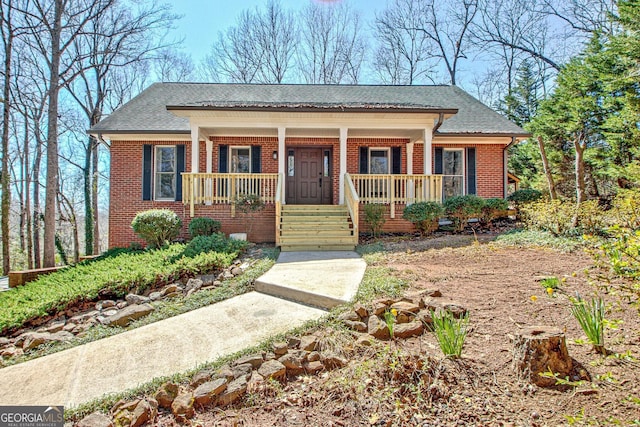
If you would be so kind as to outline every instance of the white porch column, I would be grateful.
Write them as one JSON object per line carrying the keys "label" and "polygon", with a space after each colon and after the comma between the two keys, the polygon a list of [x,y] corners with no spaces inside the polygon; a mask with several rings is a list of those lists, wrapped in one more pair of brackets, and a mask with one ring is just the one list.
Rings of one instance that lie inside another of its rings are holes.
{"label": "white porch column", "polygon": [[[206,139],[206,173],[212,173],[213,165],[213,141]],[[211,200],[213,196],[213,182],[212,178],[206,178],[206,184],[205,184],[207,200],[206,205],[213,205]]]}
{"label": "white porch column", "polygon": [[[414,175],[413,168],[414,143],[414,141],[406,144],[407,158],[407,175]],[[413,179],[407,179],[407,187],[406,191],[409,204],[413,203],[415,200],[415,185]]]}
{"label": "white porch column", "polygon": [[278,172],[282,179],[281,201],[284,205],[286,198],[285,199],[286,190],[286,162],[287,158],[285,145],[286,135],[286,127],[278,127]]}
{"label": "white porch column", "polygon": [[433,171],[432,170],[432,132],[431,128],[426,128],[428,129],[424,129],[423,134],[424,166],[423,170],[425,175],[432,175]]}
{"label": "white porch column", "polygon": [[347,142],[348,128],[340,128],[339,155],[339,204],[342,205],[345,203],[345,176],[344,176],[347,172]]}
{"label": "white porch column", "polygon": [[191,150],[191,173],[199,173],[199,143],[200,131],[199,126],[191,124],[191,141],[192,145]]}

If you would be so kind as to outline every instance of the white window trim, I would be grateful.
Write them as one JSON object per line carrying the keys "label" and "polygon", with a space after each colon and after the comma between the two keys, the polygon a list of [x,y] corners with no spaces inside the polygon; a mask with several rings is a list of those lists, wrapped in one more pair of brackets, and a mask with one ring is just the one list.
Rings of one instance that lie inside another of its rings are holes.
{"label": "white window trim", "polygon": [[177,145],[154,145],[153,156],[153,200],[158,201],[175,201],[175,193],[173,198],[167,197],[157,197],[156,193],[157,185],[158,174],[169,174],[169,172],[157,172],[158,167],[157,163],[158,157],[158,149],[163,148],[172,148],[174,151],[173,177],[174,191],[177,192]]}
{"label": "white window trim", "polygon": [[387,172],[384,174],[388,174],[387,175],[391,173],[391,163],[392,161],[391,156],[391,152],[390,147],[369,147],[368,154],[368,173],[371,174],[371,152],[374,151],[385,151],[387,154]]}
{"label": "white window trim", "polygon": [[229,146],[228,163],[228,169],[229,173],[239,174],[242,173],[246,173],[244,172],[232,172],[233,150],[244,149],[248,149],[249,151],[249,172],[247,173],[252,173],[252,151],[251,146]]}
{"label": "white window trim", "polygon": [[[467,194],[466,163],[466,148],[443,148],[443,177],[447,176],[452,177],[462,177],[462,196]],[[454,152],[457,151],[461,152],[462,164],[462,175],[456,175],[444,174],[444,158],[445,152]]]}

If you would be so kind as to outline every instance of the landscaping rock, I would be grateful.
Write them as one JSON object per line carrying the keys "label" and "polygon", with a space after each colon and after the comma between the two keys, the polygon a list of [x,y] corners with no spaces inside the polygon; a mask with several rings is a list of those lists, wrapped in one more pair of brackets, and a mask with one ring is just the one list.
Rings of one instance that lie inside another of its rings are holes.
{"label": "landscaping rock", "polygon": [[138,319],[147,315],[154,311],[154,309],[151,305],[147,304],[143,304],[139,305],[135,304],[127,307],[121,310],[117,313],[113,315],[108,317],[104,319],[104,324],[108,326],[117,326],[124,327],[134,320]]}
{"label": "landscaping rock", "polygon": [[202,288],[203,284],[203,280],[196,278],[192,278],[190,279],[189,279],[185,287],[185,292],[196,291]]}
{"label": "landscaping rock", "polygon": [[308,353],[306,360],[310,362],[317,361],[319,361],[321,357],[319,352],[315,351]]}
{"label": "landscaping rock", "polygon": [[160,407],[166,408],[167,409],[171,408],[173,402],[177,396],[179,392],[179,387],[175,383],[167,382],[160,387],[156,392],[154,396]]}
{"label": "landscaping rock", "polygon": [[66,323],[64,320],[60,320],[62,321],[55,321],[40,329],[39,331],[49,333],[56,333],[62,331]]}
{"label": "landscaping rock", "polygon": [[218,369],[218,370],[215,375],[216,378],[226,378],[229,382],[234,380],[235,378],[234,372],[232,370],[228,365],[225,365]]}
{"label": "landscaping rock", "polygon": [[248,384],[247,378],[243,376],[235,380],[228,384],[225,390],[218,398],[218,405],[223,406],[229,405],[239,399],[246,392]]}
{"label": "landscaping rock", "polygon": [[233,373],[233,378],[236,379],[243,377],[247,379],[250,375],[253,369],[252,365],[248,363],[243,363],[245,364],[238,365],[231,368],[231,369]]}
{"label": "landscaping rock", "polygon": [[174,283],[169,285],[168,285],[164,288],[163,288],[161,292],[163,296],[173,293],[182,291],[178,284]]}
{"label": "landscaping rock", "polygon": [[344,321],[345,326],[346,326],[351,329],[359,332],[363,332],[367,330],[367,326],[364,322],[358,321],[352,321],[346,320],[348,321]]}
{"label": "landscaping rock", "polygon": [[234,276],[238,276],[244,273],[242,269],[238,267],[235,267],[231,269],[231,274]]}
{"label": "landscaping rock", "polygon": [[95,306],[96,310],[100,311],[106,309],[116,306],[116,302],[112,300],[101,300],[103,301],[98,301]]}
{"label": "landscaping rock", "polygon": [[277,342],[273,344],[273,351],[276,356],[280,356],[285,355],[288,351],[288,344],[283,342]]}
{"label": "landscaping rock", "polygon": [[298,337],[289,337],[287,341],[288,343],[288,347],[291,349],[295,348],[299,348],[301,341]]}
{"label": "landscaping rock", "polygon": [[361,317],[354,311],[348,311],[338,316],[338,319],[346,323],[346,322],[351,321],[361,321]]}
{"label": "landscaping rock", "polygon": [[356,345],[361,346],[370,347],[372,344],[374,338],[370,335],[366,334],[363,334],[358,337],[356,341]]}
{"label": "landscaping rock", "polygon": [[155,292],[151,292],[149,295],[149,299],[152,301],[156,301],[162,298],[164,293],[156,291]]}
{"label": "landscaping rock", "polygon": [[421,310],[416,316],[416,320],[421,322],[428,328],[432,328],[433,322],[432,312],[428,310]]}
{"label": "landscaping rock", "polygon": [[0,356],[7,358],[10,358],[22,355],[24,352],[22,349],[18,348],[14,345],[8,345],[0,351]]}
{"label": "landscaping rock", "polygon": [[378,316],[383,315],[388,308],[388,305],[384,304],[380,302],[375,302],[371,311],[371,315],[376,316]]}
{"label": "landscaping rock", "polygon": [[467,309],[460,304],[456,302],[452,301],[443,301],[442,304],[443,309],[450,312],[453,316],[454,318],[459,319],[463,317],[467,312]]}
{"label": "landscaping rock", "polygon": [[143,304],[149,302],[149,298],[147,297],[131,293],[126,295],[125,300],[130,304],[134,305],[139,304]]}
{"label": "landscaping rock", "polygon": [[11,341],[8,338],[4,337],[0,337],[0,346],[2,346],[10,344]]}
{"label": "landscaping rock", "polygon": [[119,309],[123,309],[123,308],[127,307],[128,303],[125,301],[120,301],[119,303],[118,301],[115,307],[115,308]]}
{"label": "landscaping rock", "polygon": [[324,365],[319,361],[313,361],[308,363],[304,365],[305,371],[309,374],[314,375],[316,374],[324,369]]}
{"label": "landscaping rock", "polygon": [[258,369],[262,364],[264,360],[262,354],[252,354],[254,355],[250,355],[239,358],[235,363],[235,365],[242,365],[247,364],[251,365],[252,369]]}
{"label": "landscaping rock", "polygon": [[415,304],[411,302],[404,301],[400,301],[395,303],[390,306],[390,308],[395,309],[400,313],[404,312],[407,313],[415,313],[419,312],[420,308],[419,305]]}
{"label": "landscaping rock", "polygon": [[400,324],[405,323],[407,323],[413,320],[414,316],[414,315],[409,316],[412,313],[402,312],[398,312],[397,316],[396,317],[396,323]]}
{"label": "landscaping rock", "polygon": [[53,342],[68,341],[74,338],[74,336],[72,333],[65,331],[61,331],[52,334],[48,333],[30,332],[25,334],[24,339],[22,345],[23,350],[27,351],[37,347],[43,344]]}
{"label": "landscaping rock", "polygon": [[286,374],[286,367],[280,361],[276,360],[271,360],[262,364],[262,366],[258,369],[258,373],[263,377],[267,379],[271,379],[280,380],[284,378]]}
{"label": "landscaping rock", "polygon": [[251,377],[248,382],[247,385],[247,390],[248,392],[252,392],[254,393],[260,391],[264,386],[264,379],[257,371],[253,371]]}
{"label": "landscaping rock", "polygon": [[389,330],[385,322],[381,320],[378,316],[370,316],[368,323],[368,333],[378,339],[382,340],[386,340],[390,338]]}
{"label": "landscaping rock", "polygon": [[190,392],[182,392],[175,398],[171,406],[172,412],[176,419],[180,421],[184,421],[194,416],[194,409],[193,407],[195,402],[193,394]]}
{"label": "landscaping rock", "polygon": [[109,417],[99,412],[95,412],[83,418],[83,419],[78,422],[77,427],[114,427],[113,423]]}
{"label": "landscaping rock", "polygon": [[422,334],[424,330],[424,327],[421,321],[412,321],[412,322],[400,324],[395,325],[394,330],[394,336],[398,338],[406,338],[414,336],[418,336]]}
{"label": "landscaping rock", "polygon": [[369,316],[368,310],[361,304],[356,304],[353,308],[354,312],[362,319],[363,319]]}
{"label": "landscaping rock", "polygon": [[347,365],[348,362],[347,359],[342,356],[338,355],[334,353],[321,353],[321,359],[320,359],[326,369],[334,369],[341,368]]}
{"label": "landscaping rock", "polygon": [[193,388],[195,388],[204,383],[210,381],[214,373],[210,370],[202,370],[197,373],[193,376],[192,380],[189,385]]}
{"label": "landscaping rock", "polygon": [[302,337],[300,341],[299,348],[306,351],[315,351],[318,346],[318,337],[317,337],[313,335],[307,335]]}
{"label": "landscaping rock", "polygon": [[95,310],[94,311],[90,311],[85,313],[79,314],[74,316],[69,319],[69,322],[77,324],[83,323],[87,321],[92,318],[94,318],[101,313],[98,312],[100,311]]}
{"label": "landscaping rock", "polygon": [[157,412],[158,403],[153,399],[138,399],[131,401],[121,401],[116,404],[112,410],[114,421],[116,426],[120,426],[139,427],[155,419]]}
{"label": "landscaping rock", "polygon": [[293,375],[297,375],[304,370],[303,363],[303,358],[299,355],[295,353],[289,353],[282,356],[278,361],[283,364],[286,368],[287,372]]}
{"label": "landscaping rock", "polygon": [[224,378],[220,378],[215,380],[206,382],[200,385],[195,389],[194,394],[194,400],[196,404],[203,406],[209,405],[219,395],[226,389],[227,385],[227,380]]}

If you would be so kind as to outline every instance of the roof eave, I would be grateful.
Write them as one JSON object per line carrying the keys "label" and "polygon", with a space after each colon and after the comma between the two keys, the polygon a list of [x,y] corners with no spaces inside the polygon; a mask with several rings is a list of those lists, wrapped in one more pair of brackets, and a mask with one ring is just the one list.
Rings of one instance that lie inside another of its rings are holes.
{"label": "roof eave", "polygon": [[150,130],[149,129],[141,130],[132,129],[128,130],[121,129],[117,130],[111,129],[90,129],[86,132],[91,135],[110,134],[162,134],[179,135],[190,134],[190,130],[168,130],[164,129]]}
{"label": "roof eave", "polygon": [[495,132],[491,133],[477,132],[436,132],[435,136],[442,137],[450,137],[471,136],[494,137],[514,137],[518,139],[523,139],[530,138],[533,134],[525,133],[517,133],[509,132],[499,133]]}

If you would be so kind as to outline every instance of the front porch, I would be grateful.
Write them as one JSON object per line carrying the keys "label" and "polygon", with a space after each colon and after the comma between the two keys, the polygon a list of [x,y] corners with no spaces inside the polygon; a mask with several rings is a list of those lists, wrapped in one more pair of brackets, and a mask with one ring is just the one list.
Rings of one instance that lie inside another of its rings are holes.
{"label": "front porch", "polygon": [[[284,247],[283,243],[302,247],[305,239],[316,249],[343,247],[357,245],[358,241],[361,204],[382,204],[390,206],[390,218],[396,218],[396,205],[406,205],[423,201],[432,201],[441,202],[443,197],[443,175],[371,174],[343,174],[344,187],[339,190],[344,196],[343,211],[343,218],[337,215],[329,219],[339,222],[334,233],[327,230],[319,243],[316,225],[327,216],[326,210],[318,209],[319,205],[286,205],[286,182],[281,174],[258,173],[254,174],[222,173],[182,173],[182,198],[184,206],[189,206],[190,217],[194,217],[198,206],[229,205],[232,217],[236,216],[237,201],[247,194],[258,195],[263,203],[274,207],[275,235],[276,245]],[[291,213],[282,215],[288,206],[298,206],[295,216],[298,218],[293,221]],[[301,215],[308,218],[304,221],[298,220]],[[348,231],[345,235],[345,223]],[[295,242],[290,241],[295,235]]]}

